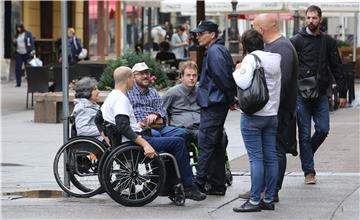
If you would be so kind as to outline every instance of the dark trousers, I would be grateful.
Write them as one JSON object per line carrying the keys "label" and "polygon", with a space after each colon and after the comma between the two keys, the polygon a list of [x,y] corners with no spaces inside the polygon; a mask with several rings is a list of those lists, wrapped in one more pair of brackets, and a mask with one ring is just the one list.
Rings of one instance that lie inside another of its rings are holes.
{"label": "dark trousers", "polygon": [[[276,193],[281,189],[287,164],[286,149],[283,143],[277,138],[276,142],[276,146],[278,163],[278,167],[279,169],[277,182]],[[285,129],[289,129],[289,124],[292,119],[293,116],[294,118],[294,113],[290,112],[285,109],[280,109],[279,107],[277,119],[278,119],[278,124],[277,135],[283,134]]]}
{"label": "dark trousers", "polygon": [[200,124],[198,137],[199,151],[196,180],[199,185],[204,185],[207,183],[216,188],[225,188],[226,179],[225,174],[225,152],[226,152],[223,135],[224,125],[226,117],[228,113],[228,105],[223,103],[219,103],[206,108],[201,108],[200,119]]}
{"label": "dark trousers", "polygon": [[192,177],[192,173],[190,165],[189,157],[185,143],[184,139],[179,137],[147,137],[143,136],[157,152],[166,152],[172,154],[176,159],[179,169],[184,187],[188,187],[192,185],[193,180]]}
{"label": "dark trousers", "polygon": [[16,65],[15,69],[16,79],[16,84],[17,86],[21,86],[21,81],[22,73],[21,69],[24,62],[25,64],[29,58],[29,54],[20,54],[16,52],[15,55],[15,59]]}

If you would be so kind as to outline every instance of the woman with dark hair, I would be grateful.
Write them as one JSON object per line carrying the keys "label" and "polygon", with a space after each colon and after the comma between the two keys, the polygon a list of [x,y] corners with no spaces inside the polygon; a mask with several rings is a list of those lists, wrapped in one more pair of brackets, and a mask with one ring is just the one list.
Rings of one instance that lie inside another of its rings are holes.
{"label": "woman with dark hair", "polygon": [[26,63],[31,57],[31,55],[35,54],[35,48],[32,33],[28,31],[24,28],[23,24],[17,24],[16,27],[16,33],[14,38],[13,39],[13,43],[15,44],[16,48],[15,59],[16,65],[15,69],[16,77],[16,87],[20,87],[21,85],[21,70],[23,63]]}
{"label": "woman with dark hair", "polygon": [[77,135],[90,136],[94,137],[102,141],[107,139],[103,132],[100,133],[95,123],[95,118],[96,114],[100,107],[97,103],[99,96],[99,91],[97,88],[97,81],[94,79],[88,77],[84,77],[77,82],[75,86],[75,98],[74,100],[75,106],[72,114],[75,118],[75,123],[76,127]]}
{"label": "woman with dark hair", "polygon": [[[251,188],[250,199],[240,206],[233,209],[236,212],[254,212],[264,210],[274,210],[273,198],[276,188],[278,172],[278,164],[276,152],[277,115],[280,99],[281,77],[281,71],[280,67],[281,55],[263,51],[264,47],[263,39],[261,34],[255,30],[251,29],[244,32],[241,38],[244,54],[244,58],[242,63],[237,64],[236,69],[233,74],[237,86],[244,90],[250,87],[253,77],[254,70],[260,65],[264,68],[266,82],[269,92],[269,100],[263,108],[253,114],[242,113],[240,123],[243,140],[249,157],[251,177]],[[261,60],[261,63],[256,62],[255,55]],[[261,198],[261,192],[265,192],[265,198]]]}

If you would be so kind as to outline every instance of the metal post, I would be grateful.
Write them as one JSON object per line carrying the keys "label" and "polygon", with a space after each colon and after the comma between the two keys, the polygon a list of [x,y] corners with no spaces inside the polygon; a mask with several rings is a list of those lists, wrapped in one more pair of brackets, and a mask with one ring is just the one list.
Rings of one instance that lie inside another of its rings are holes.
{"label": "metal post", "polygon": [[[67,39],[67,1],[61,1],[61,18],[62,40],[62,79],[63,101],[63,141],[64,145],[67,141],[68,143],[69,135],[69,124],[68,117],[69,113],[68,98],[69,94],[68,93],[68,62]],[[66,170],[67,157],[65,155],[64,160],[64,183],[67,188],[70,184],[69,178],[68,174]]]}
{"label": "metal post", "polygon": [[230,14],[231,18],[230,36],[229,47],[229,52],[232,54],[239,54],[239,40],[238,42],[239,37],[237,23],[238,25],[237,19],[238,15],[236,11],[237,5],[238,4],[237,0],[233,0],[231,1],[232,7],[232,13]]}
{"label": "metal post", "polygon": [[358,31],[359,25],[359,15],[358,13],[354,13],[354,29],[353,46],[353,62],[356,62],[356,58],[357,54],[356,51],[357,45],[359,41]]}
{"label": "metal post", "polygon": [[300,25],[299,22],[300,16],[299,11],[296,10],[294,13],[293,19],[294,23],[293,31],[293,35],[296,35],[298,33]]}

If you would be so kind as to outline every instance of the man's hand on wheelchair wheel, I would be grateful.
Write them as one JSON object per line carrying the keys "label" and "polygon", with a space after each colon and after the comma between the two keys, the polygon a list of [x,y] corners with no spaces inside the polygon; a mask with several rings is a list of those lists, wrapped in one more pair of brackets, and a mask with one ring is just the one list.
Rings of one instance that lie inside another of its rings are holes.
{"label": "man's hand on wheelchair wheel", "polygon": [[144,155],[147,157],[152,158],[157,155],[156,152],[152,147],[153,146],[148,145],[143,147],[144,151]]}

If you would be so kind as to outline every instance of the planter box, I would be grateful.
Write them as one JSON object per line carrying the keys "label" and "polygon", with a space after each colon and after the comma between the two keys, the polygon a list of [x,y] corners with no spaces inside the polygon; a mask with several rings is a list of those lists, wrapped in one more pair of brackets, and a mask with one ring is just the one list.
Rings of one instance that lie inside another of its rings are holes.
{"label": "planter box", "polygon": [[[35,103],[34,112],[34,122],[39,123],[61,123],[63,119],[63,111],[62,107],[63,101],[63,92],[50,92],[48,93],[35,93],[34,96]],[[71,114],[73,110],[74,106],[73,102],[75,93],[74,91],[69,91],[69,114]],[[99,95],[99,100],[98,104],[102,104],[109,93],[109,91],[101,91]]]}

